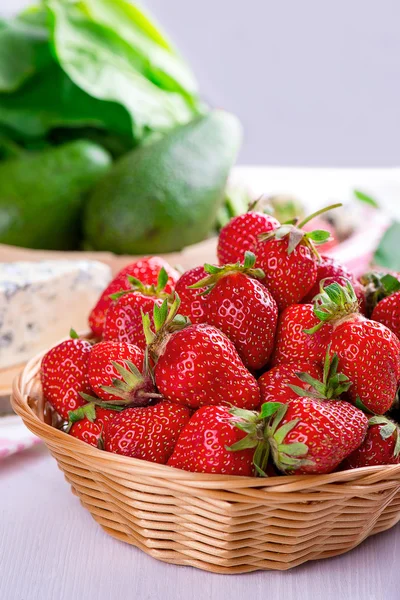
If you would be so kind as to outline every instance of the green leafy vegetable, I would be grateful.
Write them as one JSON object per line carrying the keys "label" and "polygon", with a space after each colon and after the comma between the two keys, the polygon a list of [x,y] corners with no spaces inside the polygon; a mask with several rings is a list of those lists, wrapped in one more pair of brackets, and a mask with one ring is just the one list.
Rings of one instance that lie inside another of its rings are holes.
{"label": "green leafy vegetable", "polygon": [[10,21],[0,21],[0,92],[12,92],[19,88],[26,80],[37,72],[44,66],[50,62],[51,56],[48,41],[48,34],[47,30],[38,25],[14,19]]}
{"label": "green leafy vegetable", "polygon": [[359,190],[354,190],[354,194],[357,199],[375,208],[379,208],[379,204],[378,203],[375,199],[370,196]]}
{"label": "green leafy vegetable", "polygon": [[[184,83],[174,79],[174,73],[167,74],[167,68],[176,65],[173,55],[159,47],[146,36],[136,36],[136,45],[123,38],[118,30],[94,20],[91,15],[96,13],[94,2],[66,3],[61,0],[48,0],[47,5],[51,15],[51,35],[54,51],[61,66],[75,84],[92,96],[102,100],[114,101],[125,107],[131,117],[134,137],[139,138],[145,137],[147,130],[165,131],[175,126],[190,121],[201,109],[189,92],[180,93]],[[114,10],[114,5],[120,8],[128,3],[108,0],[101,0],[98,7],[103,7],[102,15],[113,13],[116,21],[119,15]],[[150,42],[154,47],[154,53],[150,53]],[[146,54],[143,47],[145,41],[147,43]],[[133,27],[130,35],[135,36]],[[171,59],[167,66],[166,57]],[[159,56],[164,57],[157,62]]]}
{"label": "green leafy vegetable", "polygon": [[396,271],[400,271],[400,246],[399,242],[400,238],[400,222],[394,221],[384,234],[374,255],[373,262],[379,265]]}

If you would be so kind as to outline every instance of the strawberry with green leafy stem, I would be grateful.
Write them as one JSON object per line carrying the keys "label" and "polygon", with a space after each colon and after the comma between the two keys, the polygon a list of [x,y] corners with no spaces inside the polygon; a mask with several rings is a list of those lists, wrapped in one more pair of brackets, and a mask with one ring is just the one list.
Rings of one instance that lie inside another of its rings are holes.
{"label": "strawberry with green leafy stem", "polygon": [[217,253],[220,265],[231,264],[241,261],[245,252],[249,251],[254,253],[257,243],[260,234],[274,230],[278,228],[281,224],[275,218],[258,210],[259,202],[257,201],[251,205],[248,212],[233,218],[222,228],[219,235]]}
{"label": "strawberry with green leafy stem", "polygon": [[205,322],[205,305],[207,301],[206,296],[202,295],[203,289],[192,289],[191,285],[195,284],[206,276],[206,273],[203,266],[198,266],[183,273],[177,282],[175,288],[175,292],[178,294],[181,301],[180,308],[181,314],[189,318],[192,324]]}
{"label": "strawberry with green leafy stem", "polygon": [[243,364],[232,342],[216,327],[206,324],[189,325],[187,319],[178,313],[180,302],[176,294],[175,299],[169,310],[166,300],[161,307],[154,306],[154,318],[155,332],[152,331],[148,314],[143,315],[143,324],[148,345],[148,352],[155,365],[154,372],[156,385],[159,391],[166,399],[194,408],[198,408],[205,405],[225,405],[229,404],[253,409],[260,403],[260,393],[256,380]]}
{"label": "strawberry with green leafy stem", "polygon": [[161,268],[158,275],[157,285],[145,285],[134,277],[128,276],[128,280],[131,287],[129,290],[121,291],[116,293],[111,296],[113,302],[108,309],[104,326],[103,339],[133,344],[144,351],[146,346],[146,342],[142,326],[142,313],[148,314],[152,314],[155,305],[161,306],[163,300],[170,296],[165,291],[165,287],[168,282],[168,275],[164,268]]}
{"label": "strawberry with green leafy stem", "polygon": [[400,464],[400,430],[398,425],[384,416],[380,415],[369,418],[369,427],[365,438],[362,444],[348,456],[342,464],[342,469],[348,469],[379,465],[396,464]]}
{"label": "strawberry with green leafy stem", "polygon": [[287,306],[300,302],[312,288],[317,278],[318,265],[320,258],[314,244],[321,244],[327,241],[330,236],[329,232],[322,230],[307,232],[301,228],[312,219],[317,216],[342,204],[336,204],[320,210],[300,222],[284,224],[274,230],[258,236],[258,242],[254,251],[257,257],[256,266],[265,272],[263,283],[267,286],[277,303],[279,311],[284,310]]}
{"label": "strawberry with green leafy stem", "polygon": [[354,402],[360,402],[366,409],[375,414],[382,414],[388,411],[393,403],[400,378],[400,341],[392,331],[382,324],[366,318],[358,312],[358,301],[350,281],[345,286],[335,283],[328,285],[316,298],[314,302],[314,314],[320,320],[317,325],[305,332],[312,336],[327,323],[332,324],[333,330],[330,340],[330,354],[338,354],[340,371],[350,379],[352,385],[348,393],[350,399]]}
{"label": "strawberry with green leafy stem", "polygon": [[271,369],[259,377],[258,382],[261,394],[261,403],[275,401],[286,403],[293,398],[293,392],[288,385],[295,385],[305,387],[309,387],[308,383],[301,382],[297,373],[307,373],[316,379],[322,378],[322,370],[320,366],[315,363],[296,362],[294,363],[282,363]]}
{"label": "strawberry with green leafy stem", "polygon": [[400,279],[393,274],[376,272],[369,272],[361,277],[361,281],[366,287],[368,316],[372,319],[381,323],[388,327],[400,339]]}
{"label": "strawberry with green leafy stem", "polygon": [[[104,341],[93,346],[88,365],[88,371],[90,386],[100,399],[109,405],[124,406],[145,406],[155,399],[159,400],[161,396],[156,392],[152,376],[149,367],[146,363],[144,352],[135,345],[122,342]],[[84,398],[102,405],[97,399],[91,399],[86,394]]]}
{"label": "strawberry with green leafy stem", "polygon": [[108,424],[118,412],[116,410],[97,407],[91,402],[69,413],[69,422],[67,432],[72,436],[88,444],[98,448],[103,449],[104,445],[104,431]]}
{"label": "strawberry with green leafy stem", "polygon": [[88,364],[92,346],[90,342],[79,338],[75,331],[71,329],[71,339],[62,342],[47,352],[42,359],[40,376],[44,395],[46,399],[63,419],[68,419],[69,411],[74,410],[85,403],[80,394],[91,392],[88,374]]}
{"label": "strawberry with green leafy stem", "polygon": [[117,274],[104,291],[89,316],[89,324],[92,331],[99,337],[103,334],[104,325],[107,312],[110,306],[113,302],[111,296],[123,290],[128,290],[132,287],[128,277],[129,276],[148,286],[157,286],[160,270],[164,269],[167,274],[167,282],[165,288],[165,293],[172,293],[175,283],[179,277],[179,273],[174,269],[163,259],[155,256],[140,259],[126,266]]}
{"label": "strawberry with green leafy stem", "polygon": [[278,313],[276,303],[266,287],[257,280],[266,276],[262,270],[254,268],[256,258],[254,254],[246,251],[243,263],[228,264],[223,266],[218,266],[207,264],[203,268],[208,275],[190,287],[193,289],[204,289],[202,293],[207,299],[204,309],[205,322],[216,327],[226,335],[234,344],[245,366],[252,370],[260,370],[268,361],[273,349]]}
{"label": "strawberry with green leafy stem", "polygon": [[231,450],[241,450],[245,448],[254,448],[254,464],[258,474],[263,475],[271,455],[277,469],[287,474],[306,474],[329,473],[339,465],[343,459],[361,444],[367,431],[368,419],[361,410],[340,398],[350,389],[351,383],[345,375],[337,372],[339,358],[335,355],[330,359],[328,351],[324,363],[323,377],[322,381],[313,377],[307,372],[297,373],[298,381],[297,385],[287,384],[287,394],[283,398],[284,402],[264,402],[259,413],[232,408],[230,412],[237,419],[236,426],[249,434],[232,446]]}
{"label": "strawberry with green leafy stem", "polygon": [[312,336],[305,333],[305,330],[311,329],[320,323],[314,312],[313,304],[293,304],[285,309],[279,316],[275,340],[275,345],[271,362],[272,366],[288,363],[300,363],[304,362],[322,364],[330,338],[332,331],[332,327],[328,322]]}
{"label": "strawberry with green leafy stem", "polygon": [[181,431],[188,422],[191,416],[190,408],[171,402],[164,401],[154,406],[127,408],[114,417],[105,430],[104,439],[104,446],[107,451],[139,459],[162,464],[166,464],[173,451]]}
{"label": "strawberry with green leafy stem", "polygon": [[253,463],[254,450],[250,448],[244,448],[234,452],[228,448],[239,442],[246,436],[245,432],[235,426],[233,417],[227,406],[204,406],[195,412],[182,431],[177,441],[173,452],[167,463],[170,466],[188,471],[229,475],[253,476],[255,471]]}

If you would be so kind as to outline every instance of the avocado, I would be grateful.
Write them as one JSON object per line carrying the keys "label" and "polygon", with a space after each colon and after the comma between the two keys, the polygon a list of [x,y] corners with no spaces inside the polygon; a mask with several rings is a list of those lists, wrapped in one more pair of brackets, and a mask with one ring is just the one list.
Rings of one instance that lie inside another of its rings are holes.
{"label": "avocado", "polygon": [[111,157],[101,146],[85,140],[80,140],[0,163],[0,243],[39,249],[55,249],[64,250],[78,248],[81,230],[81,215],[85,192],[104,174],[111,164]]}
{"label": "avocado", "polygon": [[229,172],[235,160],[241,142],[241,127],[236,117],[224,111],[215,110],[173,130],[157,141],[134,150],[119,159],[90,193],[85,208],[84,228],[87,246],[97,250],[108,250],[116,253],[137,254],[162,253],[175,251],[206,238],[216,221],[217,214],[224,197],[224,190]]}

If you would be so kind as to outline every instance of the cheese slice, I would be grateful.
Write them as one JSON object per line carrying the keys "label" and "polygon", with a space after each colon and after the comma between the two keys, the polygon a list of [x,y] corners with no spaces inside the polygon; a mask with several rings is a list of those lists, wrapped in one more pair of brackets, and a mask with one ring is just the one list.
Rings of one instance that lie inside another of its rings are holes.
{"label": "cheese slice", "polygon": [[101,293],[111,279],[111,269],[106,265],[96,261],[55,261],[0,263],[0,369],[25,362],[39,352],[53,345],[60,339],[67,336],[71,327],[79,331],[87,329],[87,316]]}

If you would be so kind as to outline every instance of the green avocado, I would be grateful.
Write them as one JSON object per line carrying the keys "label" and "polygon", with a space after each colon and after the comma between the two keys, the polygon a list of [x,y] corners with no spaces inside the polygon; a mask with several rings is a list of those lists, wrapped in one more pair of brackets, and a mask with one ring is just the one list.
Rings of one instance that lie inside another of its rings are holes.
{"label": "green avocado", "polygon": [[81,218],[84,196],[88,189],[103,176],[111,164],[111,157],[101,146],[85,140],[79,140],[67,144],[0,163],[0,243],[39,249],[51,249],[64,250],[78,248],[81,230]]}
{"label": "green avocado", "polygon": [[134,150],[118,160],[105,176],[90,193],[85,208],[84,228],[87,246],[97,250],[107,250],[122,254],[137,254],[160,253],[175,251],[206,238],[216,221],[218,211],[223,200],[228,174],[236,158],[241,139],[241,126],[236,117],[222,110],[215,110],[173,130],[157,141]]}

